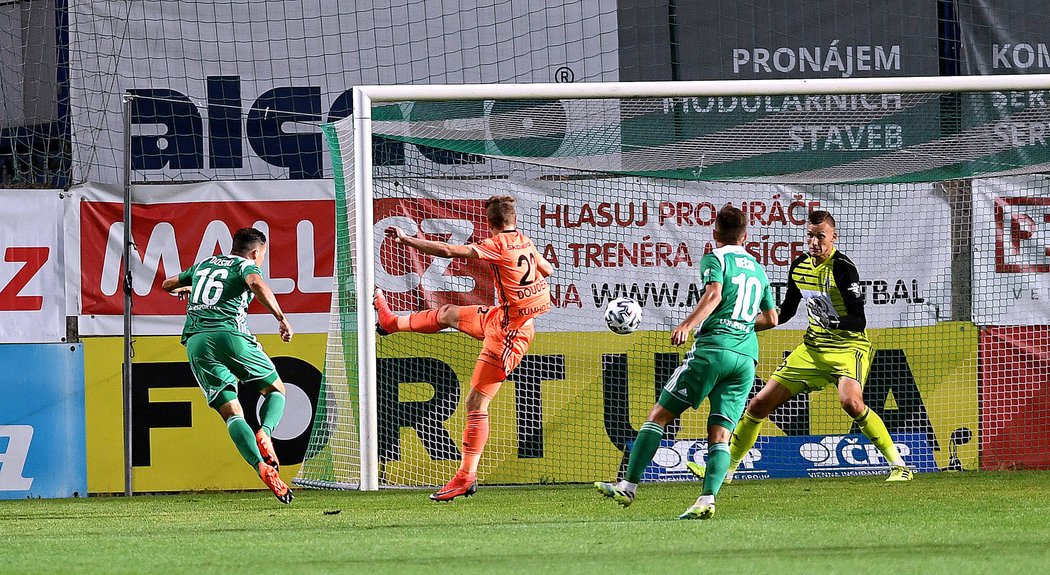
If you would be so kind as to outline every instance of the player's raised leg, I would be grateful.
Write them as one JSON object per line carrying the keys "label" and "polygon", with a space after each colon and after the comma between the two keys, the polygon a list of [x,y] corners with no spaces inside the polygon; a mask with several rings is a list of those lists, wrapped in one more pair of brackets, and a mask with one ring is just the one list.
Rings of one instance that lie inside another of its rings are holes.
{"label": "player's raised leg", "polygon": [[840,403],[842,407],[856,422],[861,431],[881,453],[890,465],[891,469],[890,474],[886,481],[893,482],[912,480],[913,475],[898,451],[887,428],[879,415],[864,404],[862,397],[862,387],[857,380],[843,376],[839,381],[838,388]]}
{"label": "player's raised leg", "polygon": [[624,479],[617,483],[595,482],[595,487],[604,496],[612,499],[624,507],[630,506],[635,499],[637,487],[641,480],[645,470],[652,461],[663,437],[665,427],[679,415],[688,405],[676,413],[658,403],[651,410],[646,421],[641,427],[631,449],[626,472]]}
{"label": "player's raised leg", "polygon": [[398,315],[391,310],[381,289],[376,288],[374,295],[374,305],[377,311],[377,330],[381,336],[399,332],[428,333],[435,333],[449,327],[458,328],[458,306],[447,304],[440,307],[404,315]]}

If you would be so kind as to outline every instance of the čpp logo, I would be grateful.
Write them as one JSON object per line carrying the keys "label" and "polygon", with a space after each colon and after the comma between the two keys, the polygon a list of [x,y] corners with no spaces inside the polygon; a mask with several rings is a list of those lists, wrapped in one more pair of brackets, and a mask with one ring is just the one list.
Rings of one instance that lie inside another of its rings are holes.
{"label": "\u010dpp logo", "polygon": [[705,465],[707,452],[707,442],[702,440],[678,440],[668,445],[662,445],[657,451],[653,459],[653,463],[662,467],[667,471],[687,471],[686,462],[692,461],[701,465]]}
{"label": "\u010dpp logo", "polygon": [[[802,444],[799,449],[800,455],[816,467],[861,466],[884,465],[885,461],[881,454],[875,446],[869,443],[859,444],[859,437],[832,435],[823,437],[819,442],[811,442]],[[910,447],[906,444],[900,443],[896,445],[902,457],[910,455]]]}

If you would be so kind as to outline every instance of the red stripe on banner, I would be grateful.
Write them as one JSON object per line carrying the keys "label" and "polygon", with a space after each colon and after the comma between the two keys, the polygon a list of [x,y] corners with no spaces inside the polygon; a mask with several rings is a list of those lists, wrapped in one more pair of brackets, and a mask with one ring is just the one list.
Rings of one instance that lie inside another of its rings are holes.
{"label": "red stripe on banner", "polygon": [[[159,287],[165,277],[175,275],[205,257],[229,251],[233,233],[238,229],[264,222],[269,244],[267,280],[286,313],[325,313],[329,311],[331,282],[334,258],[334,202],[330,200],[261,201],[192,201],[133,205],[133,238],[136,248],[135,255],[141,263],[134,288],[137,295],[133,310],[135,315],[184,315],[186,302],[170,296]],[[123,309],[121,282],[124,273],[123,256],[123,207],[121,203],[86,201],[81,203],[81,298],[83,314],[120,315]],[[262,305],[254,301],[248,313],[266,313]]]}
{"label": "red stripe on banner", "polygon": [[981,438],[980,463],[982,469],[1027,468],[1050,469],[1050,326],[1027,326],[1023,327],[990,327],[982,329],[979,337]]}

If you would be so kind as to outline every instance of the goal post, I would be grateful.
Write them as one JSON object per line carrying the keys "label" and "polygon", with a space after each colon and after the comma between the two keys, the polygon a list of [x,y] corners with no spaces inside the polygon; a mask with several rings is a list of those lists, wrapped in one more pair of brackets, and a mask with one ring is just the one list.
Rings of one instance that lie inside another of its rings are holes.
{"label": "goal post", "polygon": [[[460,405],[480,344],[458,333],[398,334],[377,340],[371,298],[375,285],[390,292],[394,310],[404,313],[444,304],[493,304],[491,280],[477,266],[415,255],[384,242],[380,223],[456,243],[481,240],[486,233],[479,201],[495,193],[510,193],[519,199],[519,225],[555,263],[554,311],[537,319],[537,340],[492,407],[493,439],[482,462],[480,480],[495,483],[583,482],[621,475],[635,430],[683,352],[663,340],[699,297],[695,269],[710,244],[713,211],[727,203],[744,206],[753,232],[748,248],[765,266],[782,289],[791,260],[802,252],[805,213],[827,208],[839,219],[840,249],[858,263],[875,350],[864,398],[886,421],[910,463],[922,471],[1006,467],[1015,455],[1001,449],[989,465],[983,448],[1001,432],[986,420],[1015,412],[1038,393],[1038,384],[1006,361],[991,373],[986,355],[1002,348],[985,338],[1020,328],[1035,351],[1046,336],[1028,326],[1050,324],[1044,308],[1025,318],[996,286],[1003,269],[1036,270],[1042,263],[1030,240],[1045,237],[1030,213],[1010,207],[1050,205],[1050,186],[1039,174],[1050,169],[1050,110],[1041,93],[1050,87],[1050,75],[559,84],[361,86],[354,89],[354,116],[325,126],[341,200],[337,272],[337,290],[355,290],[351,298],[335,297],[326,373],[327,418],[319,418],[297,484],[360,489],[440,485],[455,470],[463,422]],[[793,399],[770,418],[745,470],[760,477],[871,474],[886,468],[835,402],[833,390]],[[647,480],[684,480],[681,462],[704,459],[704,407],[671,426]],[[755,392],[805,330],[804,316],[761,336]],[[620,337],[605,330],[599,307],[617,294],[641,300],[645,318],[640,332]],[[1011,245],[1018,249],[1002,255],[1004,217],[1016,217]],[[1049,425],[1041,413],[1032,429]]]}

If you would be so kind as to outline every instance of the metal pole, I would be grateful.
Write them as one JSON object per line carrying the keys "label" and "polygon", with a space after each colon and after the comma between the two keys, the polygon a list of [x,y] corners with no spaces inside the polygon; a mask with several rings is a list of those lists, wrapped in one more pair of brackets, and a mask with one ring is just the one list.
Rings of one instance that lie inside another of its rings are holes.
{"label": "metal pole", "polygon": [[122,370],[124,463],[124,496],[133,495],[132,434],[132,306],[132,279],[132,258],[133,240],[131,230],[132,223],[131,170],[131,119],[133,96],[124,93],[123,99],[123,143],[124,147],[123,194],[123,256],[125,267],[123,287],[124,295],[123,318],[123,366]]}
{"label": "metal pole", "polygon": [[356,88],[374,103],[396,101],[545,99],[654,98],[712,96],[749,96],[803,94],[928,93],[937,92],[1016,91],[1047,90],[1050,86],[1050,74],[1014,74],[1009,75],[853,78],[691,81],[542,83],[526,84],[388,85],[360,86]]}
{"label": "metal pole", "polygon": [[356,87],[353,92],[354,100],[354,177],[356,218],[357,296],[360,423],[361,491],[378,490],[378,451],[377,426],[375,314],[371,302],[374,285],[374,247],[372,181],[372,149],[371,100]]}

